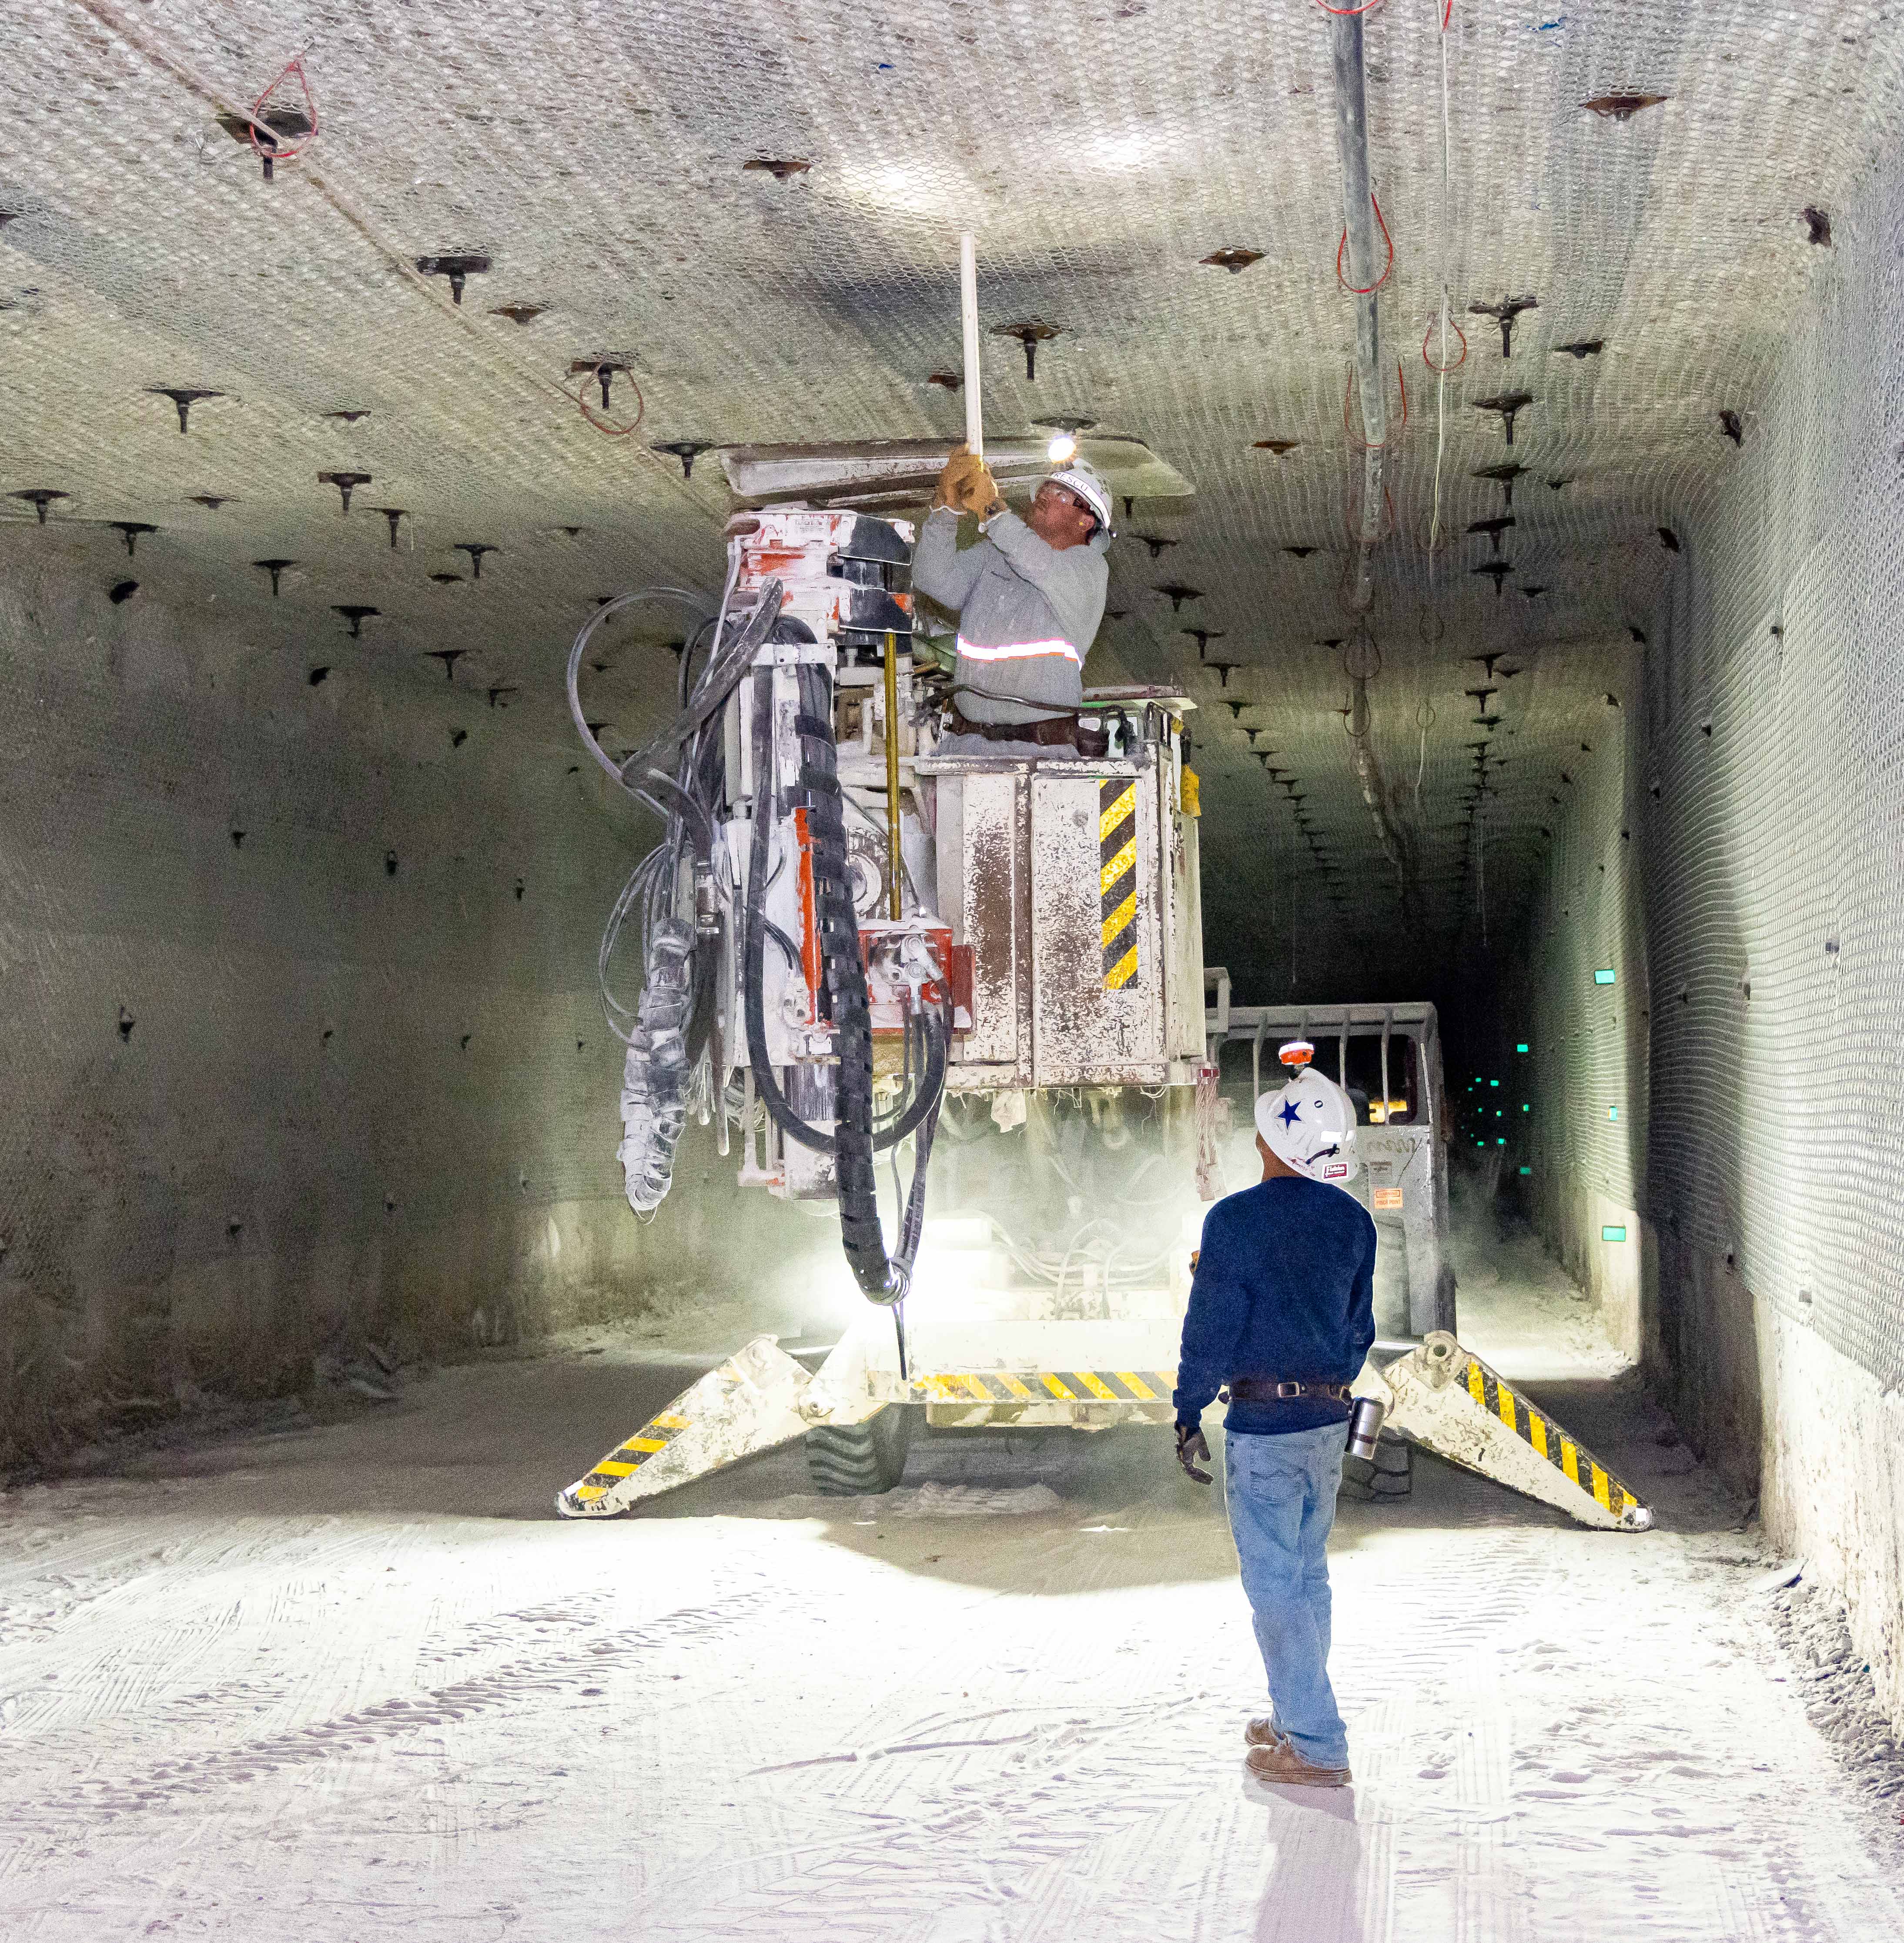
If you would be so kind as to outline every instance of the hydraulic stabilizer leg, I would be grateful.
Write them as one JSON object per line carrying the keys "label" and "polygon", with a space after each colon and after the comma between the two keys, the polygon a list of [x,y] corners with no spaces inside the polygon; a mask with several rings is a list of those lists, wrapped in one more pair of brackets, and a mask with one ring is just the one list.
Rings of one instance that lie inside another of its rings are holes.
{"label": "hydraulic stabilizer leg", "polygon": [[799,1407],[812,1378],[805,1367],[778,1348],[773,1337],[758,1337],[690,1386],[578,1481],[556,1495],[556,1510],[564,1518],[610,1517],[625,1511],[637,1502],[801,1436],[809,1426]]}
{"label": "hydraulic stabilizer leg", "polygon": [[910,1395],[892,1360],[883,1313],[869,1309],[842,1339],[815,1375],[782,1349],[772,1336],[758,1337],[680,1394],[554,1499],[557,1512],[565,1518],[613,1517],[636,1504],[754,1455],[796,1440],[815,1426],[858,1425]]}
{"label": "hydraulic stabilizer leg", "polygon": [[1387,1424],[1449,1460],[1562,1510],[1582,1524],[1604,1529],[1638,1531],[1651,1529],[1651,1514],[1617,1476],[1568,1432],[1445,1332],[1437,1331],[1381,1374],[1393,1399]]}

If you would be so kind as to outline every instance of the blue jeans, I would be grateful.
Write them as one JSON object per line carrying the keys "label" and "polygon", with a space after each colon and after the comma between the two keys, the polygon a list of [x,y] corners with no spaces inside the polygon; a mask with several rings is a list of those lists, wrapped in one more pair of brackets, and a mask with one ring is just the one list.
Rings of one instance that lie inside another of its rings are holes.
{"label": "blue jeans", "polygon": [[1274,1722],[1306,1760],[1317,1766],[1340,1769],[1348,1765],[1347,1735],[1326,1669],[1332,1628],[1326,1552],[1347,1441],[1347,1422],[1276,1435],[1231,1434],[1225,1438],[1224,1471],[1230,1524],[1266,1670]]}

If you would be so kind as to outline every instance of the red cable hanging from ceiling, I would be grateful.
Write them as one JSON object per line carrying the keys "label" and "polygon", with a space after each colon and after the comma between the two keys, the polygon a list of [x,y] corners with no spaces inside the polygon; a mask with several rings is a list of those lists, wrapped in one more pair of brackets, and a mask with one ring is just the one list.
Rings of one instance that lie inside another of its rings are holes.
{"label": "red cable hanging from ceiling", "polygon": [[[269,170],[278,163],[296,158],[308,148],[318,132],[319,114],[303,64],[301,54],[290,59],[257,97],[247,121],[247,132],[252,145]],[[289,146],[262,118],[266,104],[279,86],[294,75],[308,107],[309,127]],[[268,148],[259,140],[259,127],[263,126],[272,145]]]}
{"label": "red cable hanging from ceiling", "polygon": [[586,393],[587,383],[597,376],[594,371],[584,374],[582,383],[573,391],[564,386],[560,388],[576,402],[585,421],[605,436],[618,438],[629,436],[640,428],[645,416],[645,397],[631,373],[623,366],[615,369],[614,373],[634,389],[638,405],[634,421],[623,425],[597,413],[588,402]]}
{"label": "red cable hanging from ceiling", "polygon": [[1436,329],[1436,322],[1433,321],[1424,332],[1421,353],[1423,361],[1430,371],[1439,376],[1445,376],[1460,368],[1467,361],[1468,345],[1463,331],[1450,318],[1448,321],[1449,327],[1461,341],[1460,355],[1451,362],[1444,364],[1436,364],[1428,355],[1429,340]]}
{"label": "red cable hanging from ceiling", "polygon": [[1387,262],[1381,275],[1373,284],[1365,288],[1347,285],[1342,273],[1342,260],[1347,240],[1347,226],[1344,229],[1336,257],[1336,272],[1339,283],[1350,293],[1359,296],[1371,294],[1379,290],[1387,281],[1393,269],[1394,247],[1380,207],[1379,201],[1371,192],[1370,200],[1387,250]]}

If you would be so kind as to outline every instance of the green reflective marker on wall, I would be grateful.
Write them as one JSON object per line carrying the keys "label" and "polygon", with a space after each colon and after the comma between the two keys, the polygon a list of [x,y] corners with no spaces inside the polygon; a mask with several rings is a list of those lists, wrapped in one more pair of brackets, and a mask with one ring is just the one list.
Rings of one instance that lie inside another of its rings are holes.
{"label": "green reflective marker on wall", "polygon": [[1522,1176],[1531,1176],[1533,1171],[1532,1167],[1527,1165],[1522,1165],[1518,1171],[1519,1174]]}
{"label": "green reflective marker on wall", "polygon": [[1624,1242],[1627,1239],[1627,1229],[1623,1226],[1609,1225],[1602,1226],[1602,1236],[1603,1242]]}
{"label": "green reflective marker on wall", "polygon": [[1617,1107],[1610,1107],[1608,1110],[1608,1116],[1610,1122],[1617,1122],[1619,1116],[1619,1110]]}
{"label": "green reflective marker on wall", "polygon": [[1611,986],[1616,983],[1616,972],[1612,968],[1604,968],[1595,970],[1594,980],[1596,985]]}
{"label": "green reflective marker on wall", "polygon": [[1530,1051],[1530,1045],[1525,1042],[1520,1042],[1516,1045],[1516,1050],[1517,1053],[1525,1054]]}

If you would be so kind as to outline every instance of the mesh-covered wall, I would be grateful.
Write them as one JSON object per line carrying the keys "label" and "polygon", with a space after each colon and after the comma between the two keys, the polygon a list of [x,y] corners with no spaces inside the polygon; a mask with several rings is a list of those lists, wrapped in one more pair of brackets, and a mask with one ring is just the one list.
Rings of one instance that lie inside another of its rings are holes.
{"label": "mesh-covered wall", "polygon": [[[1856,1633],[1893,1708],[1904,1705],[1904,1108],[1896,1050],[1904,1039],[1904,152],[1893,147],[1838,212],[1768,387],[1744,419],[1742,464],[1684,509],[1680,555],[1645,633],[1622,748],[1589,766],[1560,816],[1534,913],[1524,1003],[1537,1057],[1537,1207],[1549,1238],[1603,1292],[1637,1298],[1648,1374],[1703,1452],[1761,1499],[1770,1541],[1845,1586]],[[1618,1204],[1635,1211],[1623,1245],[1600,1241],[1602,1220]]]}
{"label": "mesh-covered wall", "polygon": [[1637,650],[1617,661],[1601,701],[1596,740],[1580,744],[1562,801],[1552,804],[1543,876],[1529,916],[1528,949],[1517,956],[1495,1026],[1500,1066],[1512,1072],[1528,1111],[1511,1164],[1525,1168],[1528,1204],[1571,1270],[1610,1306],[1616,1332],[1637,1351],[1638,1219],[1648,1136],[1646,1047],[1651,1004],[1640,881],[1644,789],[1638,785],[1643,704]]}
{"label": "mesh-covered wall", "polygon": [[[818,1244],[815,1226],[774,1205],[741,1214],[698,1193],[646,1226],[628,1213],[615,1155],[621,1055],[597,1006],[594,956],[602,916],[634,854],[631,818],[605,798],[573,746],[558,690],[514,697],[447,681],[441,663],[352,643],[336,626],[268,636],[212,616],[185,623],[144,590],[115,605],[83,539],[17,527],[0,530],[0,1464],[214,1395],[275,1395],[308,1385],[316,1352],[371,1339],[413,1354],[509,1340],[585,1312],[627,1312],[684,1287],[714,1294],[747,1282],[767,1248],[784,1264]],[[708,1153],[699,1146],[685,1171],[707,1177]]]}
{"label": "mesh-covered wall", "polygon": [[1691,530],[1687,556],[1669,585],[1648,661],[1646,790],[1641,803],[1654,997],[1648,1213],[1681,1244],[1732,1261],[1755,1294],[1887,1385],[1904,1380],[1904,1093],[1897,1083],[1904,1002],[1904,865],[1897,839],[1904,798],[1904,496],[1899,493],[1904,341],[1904,173],[1894,150],[1863,201],[1838,219],[1839,245],[1816,272],[1811,300],[1795,312],[1779,376],[1749,422],[1744,468]]}

